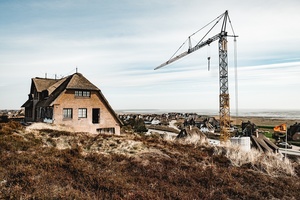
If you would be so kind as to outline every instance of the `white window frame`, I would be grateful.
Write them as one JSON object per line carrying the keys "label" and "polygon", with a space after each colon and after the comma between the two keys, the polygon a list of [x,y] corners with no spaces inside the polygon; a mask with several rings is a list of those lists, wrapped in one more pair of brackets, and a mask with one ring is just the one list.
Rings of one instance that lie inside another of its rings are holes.
{"label": "white window frame", "polygon": [[72,119],[73,115],[73,109],[71,108],[63,108],[63,118],[66,119]]}
{"label": "white window frame", "polygon": [[87,118],[87,108],[79,108],[78,111],[78,118]]}
{"label": "white window frame", "polygon": [[91,95],[91,91],[87,90],[75,90],[75,94],[74,92],[75,96],[76,97],[90,97]]}

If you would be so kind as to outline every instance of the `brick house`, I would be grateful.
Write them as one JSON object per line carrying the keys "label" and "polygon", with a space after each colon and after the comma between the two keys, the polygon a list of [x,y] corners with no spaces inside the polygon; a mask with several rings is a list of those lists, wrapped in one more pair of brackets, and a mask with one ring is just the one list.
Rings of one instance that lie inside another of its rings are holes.
{"label": "brick house", "polygon": [[107,133],[120,134],[120,127],[122,123],[100,90],[83,76],[81,73],[75,73],[74,74],[61,79],[36,78],[32,78],[30,92],[28,100],[21,106],[25,108],[25,120],[29,122],[44,122],[69,126],[78,132]]}

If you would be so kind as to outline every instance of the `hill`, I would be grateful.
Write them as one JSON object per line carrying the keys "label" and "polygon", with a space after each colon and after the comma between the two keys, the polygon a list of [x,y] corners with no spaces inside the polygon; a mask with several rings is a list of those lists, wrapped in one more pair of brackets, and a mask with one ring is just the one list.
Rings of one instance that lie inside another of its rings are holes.
{"label": "hill", "polygon": [[207,144],[197,135],[188,138],[177,140],[155,136],[143,136],[132,133],[127,133],[120,136],[108,135],[94,135],[86,133],[79,133],[69,132],[66,127],[58,127],[42,124],[33,124],[25,129],[17,123],[12,122],[0,125],[0,199],[298,199],[300,194],[300,185],[299,178],[300,174],[299,159],[293,161],[287,160],[283,162],[278,156],[270,154],[262,154],[258,152],[244,153],[236,148],[211,146]]}

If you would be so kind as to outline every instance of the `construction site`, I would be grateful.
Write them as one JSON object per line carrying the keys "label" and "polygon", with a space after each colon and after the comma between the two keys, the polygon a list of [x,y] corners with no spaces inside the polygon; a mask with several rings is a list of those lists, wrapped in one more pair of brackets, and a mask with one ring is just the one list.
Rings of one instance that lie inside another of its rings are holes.
{"label": "construction site", "polygon": [[[225,143],[220,140],[220,122],[217,116],[208,116],[195,113],[185,113],[145,114],[133,113],[135,114],[125,114],[119,115],[119,118],[123,120],[124,124],[128,124],[128,121],[137,119],[142,120],[145,125],[145,130],[150,129],[147,133],[157,133],[161,135],[161,137],[168,135],[174,138],[183,138],[194,134],[189,130],[197,130],[195,134],[200,134],[214,145],[223,145],[227,144],[240,146],[241,149],[245,151],[257,150],[261,152],[278,154],[283,156],[287,155],[300,156],[300,139],[299,141],[300,124],[291,119],[287,121],[291,124],[288,128],[286,124],[280,124],[284,120],[278,119],[255,117],[238,117],[240,118],[233,117],[230,124],[229,135],[229,140]],[[286,142],[289,145],[283,146]]]}
{"label": "construction site", "polygon": [[[282,147],[284,146],[287,148],[291,147],[287,142],[291,138],[295,139],[299,137],[299,127],[297,123],[289,128],[289,133],[285,127],[281,127],[279,133],[276,126],[274,129],[274,137],[276,140],[275,144],[268,139],[265,135],[260,132],[255,124],[250,121],[243,122],[240,125],[240,131],[231,124],[230,109],[229,80],[228,79],[229,74],[228,65],[228,38],[233,38],[234,46],[234,54],[233,56],[235,84],[235,108],[238,114],[238,92],[237,69],[237,53],[236,44],[238,35],[236,35],[227,10],[225,12],[204,26],[194,33],[190,35],[187,39],[171,57],[171,58],[154,69],[157,70],[183,58],[188,55],[204,47],[209,46],[216,41],[218,42],[219,66],[219,113],[218,120],[212,119],[210,118],[202,121],[202,124],[198,125],[198,128],[203,131],[208,133],[217,134],[221,144],[227,144],[230,140],[232,144],[238,144],[250,151],[252,146],[260,151],[277,153],[280,151],[278,146]],[[205,29],[205,27],[209,31],[202,33],[203,37],[194,46],[192,43],[192,37]],[[182,53],[178,53],[181,48],[186,44],[184,43],[188,43],[188,49]],[[209,54],[207,57],[207,62],[208,70],[210,70],[210,64],[211,58]],[[189,121],[183,124],[195,125],[194,120],[196,119],[188,119]],[[216,34],[212,35],[212,31],[219,28]],[[284,134],[287,138],[283,138]],[[284,154],[288,154],[286,150]],[[294,152],[291,154],[299,154]],[[180,130],[185,132],[185,129]]]}

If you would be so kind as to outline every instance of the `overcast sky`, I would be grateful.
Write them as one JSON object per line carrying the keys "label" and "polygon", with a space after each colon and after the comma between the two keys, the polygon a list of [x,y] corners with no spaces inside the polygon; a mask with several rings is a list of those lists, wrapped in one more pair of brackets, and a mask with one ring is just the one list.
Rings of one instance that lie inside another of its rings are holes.
{"label": "overcast sky", "polygon": [[[236,99],[238,99],[238,109],[300,109],[300,25],[300,0],[290,0],[214,1],[192,0],[99,0],[95,1],[73,0],[58,1],[40,0],[1,0],[0,5],[0,109],[18,109],[27,100],[32,77],[45,77],[46,72],[48,78],[62,77],[73,74],[76,69],[94,84],[99,87],[114,109],[212,109],[218,111],[219,103],[218,50],[217,41],[172,64],[158,70],[153,69],[170,58],[187,37],[223,13],[228,9],[234,32],[239,36],[237,40],[238,98],[236,98],[234,65],[234,38],[228,38],[229,82],[230,103],[233,111],[236,107]],[[199,32],[192,40],[195,44],[207,32]],[[211,57],[211,68],[208,72],[207,56]],[[221,29],[216,26],[216,33]]]}

